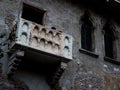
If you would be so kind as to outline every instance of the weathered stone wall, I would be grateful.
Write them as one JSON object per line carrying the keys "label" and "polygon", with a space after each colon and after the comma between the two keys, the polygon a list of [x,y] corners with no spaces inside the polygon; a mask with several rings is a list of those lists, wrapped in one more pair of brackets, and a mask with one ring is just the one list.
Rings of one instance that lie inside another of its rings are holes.
{"label": "weathered stone wall", "polygon": [[[79,6],[68,1],[62,0],[0,0],[0,32],[5,32],[9,34],[11,29],[14,24],[18,22],[18,20],[19,14],[21,9],[22,1],[24,1],[29,4],[35,6],[39,8],[47,11],[47,12],[44,23],[47,28],[55,27],[57,31],[58,30],[66,33],[72,35],[74,39],[73,46],[73,59],[74,60],[69,63],[67,68],[60,80],[59,83],[62,90],[113,90],[120,90],[120,66],[104,61],[104,54],[105,56],[104,47],[104,35],[102,31],[106,20],[102,15],[95,14],[93,11],[89,10],[92,21],[94,25],[94,29],[95,33],[94,32],[95,38],[95,54],[99,55],[99,57],[98,58],[79,52],[79,48],[81,47],[81,23],[82,25],[81,17],[84,13],[84,12],[87,8]],[[32,75],[33,74],[25,73],[21,73],[23,72],[16,74],[16,77],[19,78],[27,84],[30,90],[34,90],[35,86],[38,85],[35,90],[39,90],[38,87],[44,87],[42,88],[47,87],[47,83],[43,81],[46,79],[42,78],[38,78],[40,80],[38,81],[34,81],[38,79],[36,78],[38,77],[32,77]],[[120,28],[118,23],[114,22],[114,18],[113,21],[114,25],[115,23],[115,29],[118,35],[117,44],[117,59],[120,60],[120,32]],[[5,55],[1,60],[2,66],[3,66],[2,70],[2,74],[5,79],[6,77],[7,68],[8,58],[6,54]],[[33,81],[34,82],[29,83],[29,79],[31,79],[31,77]],[[2,48],[7,49],[7,45]],[[49,87],[45,90],[50,90]],[[7,38],[7,37],[8,36],[4,37]],[[39,89],[42,90],[42,89],[43,88]],[[3,81],[6,82],[8,81]],[[34,83],[37,82],[39,83]]]}

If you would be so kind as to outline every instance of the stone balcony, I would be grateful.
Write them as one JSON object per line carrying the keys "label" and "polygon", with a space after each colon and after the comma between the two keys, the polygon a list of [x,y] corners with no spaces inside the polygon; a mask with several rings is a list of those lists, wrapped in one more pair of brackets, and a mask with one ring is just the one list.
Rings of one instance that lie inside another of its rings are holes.
{"label": "stone balcony", "polygon": [[17,40],[14,42],[13,46],[17,45],[16,44],[24,47],[31,48],[34,50],[37,50],[38,54],[40,52],[44,52],[49,54],[52,55],[59,57],[61,57],[65,59],[72,60],[72,46],[73,40],[72,36],[69,35],[58,31],[53,29],[49,29],[42,25],[26,20],[22,18],[21,18],[17,28],[17,32],[16,37],[17,35]]}
{"label": "stone balcony", "polygon": [[[49,82],[48,82],[51,87],[54,87],[57,83],[62,75],[62,74],[66,68],[67,67],[67,63],[72,60],[72,48],[73,40],[72,36],[69,35],[58,31],[53,29],[49,29],[42,25],[40,25],[38,24],[22,18],[20,18],[20,20],[17,26],[17,28],[13,28],[13,31],[12,31],[10,36],[14,36],[18,37],[14,40],[15,37],[12,37],[13,40],[10,40],[11,44],[10,45],[15,51],[10,54],[10,56],[8,66],[8,75],[10,76],[14,74],[18,69],[22,62],[26,62],[27,60],[27,65],[29,65],[29,61],[32,60],[33,60],[34,63],[35,61],[39,62],[50,63],[48,64],[54,66],[55,71],[54,72],[50,72],[52,73],[51,76],[47,77],[49,78]],[[33,65],[33,69],[35,67],[36,65]],[[57,64],[57,68],[56,66]],[[51,68],[50,70],[52,70]]]}

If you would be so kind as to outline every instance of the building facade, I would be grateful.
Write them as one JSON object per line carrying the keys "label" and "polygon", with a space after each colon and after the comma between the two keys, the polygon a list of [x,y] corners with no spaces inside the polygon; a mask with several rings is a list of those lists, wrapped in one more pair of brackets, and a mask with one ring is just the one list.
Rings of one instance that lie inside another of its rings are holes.
{"label": "building facade", "polygon": [[[2,37],[0,46],[4,53],[0,60],[1,64],[0,65],[0,90],[120,90],[120,32],[119,11],[120,9],[119,0],[96,1],[80,0],[82,1],[74,0],[0,0],[0,33],[2,33],[6,36]],[[3,43],[8,43],[4,45]]]}

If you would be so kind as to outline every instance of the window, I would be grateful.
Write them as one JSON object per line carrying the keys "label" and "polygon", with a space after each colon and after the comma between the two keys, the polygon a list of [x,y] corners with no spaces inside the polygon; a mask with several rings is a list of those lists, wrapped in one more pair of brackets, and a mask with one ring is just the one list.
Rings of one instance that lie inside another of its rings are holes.
{"label": "window", "polygon": [[45,12],[44,10],[41,10],[37,8],[31,6],[24,3],[23,5],[22,16],[21,17],[27,20],[29,20],[33,22],[35,22],[39,24],[43,25],[43,20]]}
{"label": "window", "polygon": [[104,37],[105,51],[105,57],[112,58],[110,59],[115,59],[116,57],[116,55],[114,51],[115,51],[115,37],[112,29],[110,24],[107,22],[104,27],[105,33]]}
{"label": "window", "polygon": [[89,16],[85,14],[82,20],[81,33],[81,48],[89,51],[93,51],[93,25],[90,19],[89,20]]}

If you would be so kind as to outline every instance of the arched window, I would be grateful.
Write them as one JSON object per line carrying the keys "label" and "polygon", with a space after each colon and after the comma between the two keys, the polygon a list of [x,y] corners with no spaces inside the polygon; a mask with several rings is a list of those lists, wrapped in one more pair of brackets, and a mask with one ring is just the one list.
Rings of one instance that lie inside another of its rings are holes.
{"label": "arched window", "polygon": [[81,48],[85,49],[89,51],[93,51],[93,25],[91,21],[92,20],[90,20],[88,15],[84,15],[83,19],[82,20],[81,33]]}
{"label": "arched window", "polygon": [[109,58],[114,59],[116,56],[115,51],[114,53],[115,49],[115,36],[113,32],[113,28],[112,30],[111,26],[109,22],[107,22],[104,27],[105,33],[104,37],[105,51],[105,56]]}

